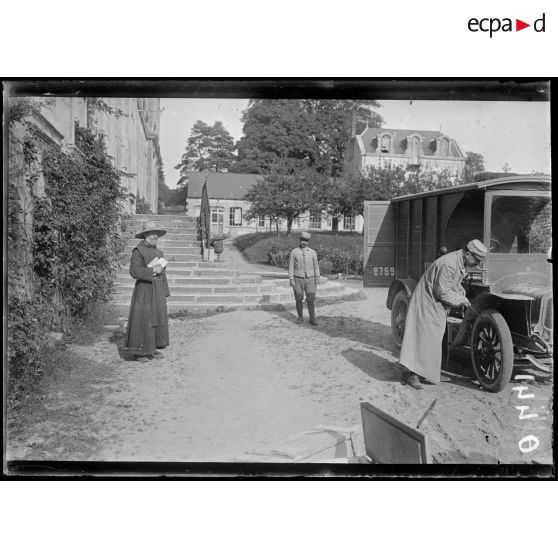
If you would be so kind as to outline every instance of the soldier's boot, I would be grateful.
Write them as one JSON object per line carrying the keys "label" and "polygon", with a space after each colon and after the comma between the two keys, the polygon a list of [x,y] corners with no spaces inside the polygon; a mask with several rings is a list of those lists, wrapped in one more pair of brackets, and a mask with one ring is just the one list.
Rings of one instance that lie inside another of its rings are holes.
{"label": "soldier's boot", "polygon": [[315,304],[314,300],[307,300],[307,304],[310,320],[309,318],[309,323],[314,326],[318,326],[318,323],[315,316]]}
{"label": "soldier's boot", "polygon": [[297,319],[295,323],[299,324],[303,323],[303,304],[302,300],[296,300]]}

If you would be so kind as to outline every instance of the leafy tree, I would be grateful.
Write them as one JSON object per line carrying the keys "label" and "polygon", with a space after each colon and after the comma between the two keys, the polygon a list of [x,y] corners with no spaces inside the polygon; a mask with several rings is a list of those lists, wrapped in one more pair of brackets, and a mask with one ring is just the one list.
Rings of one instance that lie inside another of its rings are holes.
{"label": "leafy tree", "polygon": [[184,184],[179,184],[178,188],[174,189],[169,189],[170,193],[169,197],[166,201],[166,206],[176,206],[178,205],[185,206],[187,202],[188,187],[187,183],[182,183]]}
{"label": "leafy tree", "polygon": [[343,173],[346,146],[353,132],[353,125],[355,134],[360,134],[367,126],[374,127],[380,127],[383,123],[383,119],[374,109],[380,107],[379,102],[372,100],[347,100],[325,99],[302,100],[303,108],[313,117],[314,127],[314,139],[319,147],[321,167],[325,173],[335,177],[339,176]]}
{"label": "leafy tree", "polygon": [[242,118],[244,135],[237,144],[239,160],[232,170],[236,172],[269,173],[274,166],[280,165],[294,167],[297,163],[306,162],[307,166],[312,166],[319,156],[317,145],[312,136],[314,132],[311,121],[300,100],[261,99],[250,101],[249,105]]}
{"label": "leafy tree", "polygon": [[337,182],[329,201],[331,210],[343,214],[358,214],[363,215],[364,209],[364,201],[383,200],[390,200],[395,197],[446,188],[454,185],[448,170],[439,172],[430,169],[410,172],[402,166],[389,164],[378,167],[372,166],[367,168],[364,174],[347,174]]}
{"label": "leafy tree", "polygon": [[284,166],[276,166],[253,186],[243,198],[251,204],[246,216],[250,219],[257,218],[258,215],[267,215],[276,225],[278,234],[278,224],[280,219],[285,219],[287,223],[287,236],[291,231],[293,221],[302,214],[312,209],[321,209],[321,205],[319,193],[324,184],[324,177],[312,169],[306,168],[293,169],[289,172]]}
{"label": "leafy tree", "polygon": [[186,151],[182,156],[180,162],[174,167],[180,171],[179,186],[183,186],[187,180],[187,172],[193,170],[202,171],[225,172],[229,170],[235,159],[234,151],[235,147],[233,138],[220,121],[216,121],[212,126],[198,119],[193,125],[190,136],[187,141]]}
{"label": "leafy tree", "polygon": [[373,126],[381,125],[383,119],[370,108],[380,106],[374,101],[343,100],[273,99],[251,100],[243,116],[243,136],[237,145],[238,151],[238,163],[233,167],[234,172],[267,173],[275,164],[285,164],[292,167],[301,162],[327,176],[338,176],[343,168],[344,150],[350,137],[354,117],[358,132],[362,131],[368,121]]}
{"label": "leafy tree", "polygon": [[169,199],[173,192],[166,183],[166,179],[164,171],[162,165],[158,170],[158,203],[159,209],[167,203]]}
{"label": "leafy tree", "polygon": [[362,175],[358,174],[348,175],[338,182],[338,187],[331,201],[332,207],[344,214],[364,214],[364,200],[390,200],[396,193],[401,192],[406,179],[406,170],[401,166],[387,164],[380,167],[369,166]]}
{"label": "leafy tree", "polygon": [[473,182],[477,179],[477,175],[482,172],[485,172],[484,159],[483,155],[475,152],[470,151],[466,153],[466,158],[463,172],[461,178],[460,182],[464,184],[468,183]]}

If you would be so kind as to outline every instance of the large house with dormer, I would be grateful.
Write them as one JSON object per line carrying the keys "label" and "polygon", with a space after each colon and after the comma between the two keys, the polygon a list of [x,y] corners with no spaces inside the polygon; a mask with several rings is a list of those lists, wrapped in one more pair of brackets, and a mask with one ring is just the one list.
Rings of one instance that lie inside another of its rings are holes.
{"label": "large house with dormer", "polygon": [[367,127],[362,133],[351,138],[347,148],[346,155],[347,165],[355,172],[364,172],[367,167],[388,165],[405,166],[408,170],[448,170],[456,180],[463,171],[466,157],[455,140],[440,131],[391,129],[385,128],[371,128]]}

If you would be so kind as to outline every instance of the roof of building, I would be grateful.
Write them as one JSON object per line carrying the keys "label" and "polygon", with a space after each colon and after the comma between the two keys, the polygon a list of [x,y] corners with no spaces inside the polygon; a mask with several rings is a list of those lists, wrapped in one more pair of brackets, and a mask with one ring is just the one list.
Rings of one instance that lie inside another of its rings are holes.
{"label": "roof of building", "polygon": [[511,190],[536,191],[551,192],[551,181],[550,176],[526,175],[515,175],[513,176],[499,178],[488,180],[431,191],[414,194],[410,194],[398,197],[392,199],[392,202],[396,202],[425,197],[445,195],[471,190]]}
{"label": "roof of building", "polygon": [[422,138],[422,148],[425,156],[436,156],[435,150],[436,146],[435,140],[439,140],[443,138],[450,140],[449,157],[464,157],[454,139],[440,131],[424,130],[397,129],[381,128],[366,128],[360,136],[360,138],[364,146],[366,153],[374,154],[379,153],[379,146],[373,145],[373,141],[378,135],[386,132],[394,136],[393,149],[392,153],[402,155],[406,153],[406,138],[414,134],[419,134]]}
{"label": "roof of building", "polygon": [[210,199],[243,199],[245,195],[256,183],[260,175],[256,174],[232,173],[202,172],[192,171],[188,173],[188,198],[201,198],[203,186],[207,177],[207,185],[208,195]]}

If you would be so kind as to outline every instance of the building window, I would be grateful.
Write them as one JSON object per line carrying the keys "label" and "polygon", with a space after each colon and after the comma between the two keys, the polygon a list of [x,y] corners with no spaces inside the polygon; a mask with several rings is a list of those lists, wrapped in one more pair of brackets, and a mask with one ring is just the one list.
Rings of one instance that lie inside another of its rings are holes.
{"label": "building window", "polygon": [[390,141],[390,137],[387,135],[383,135],[381,139],[381,152],[384,153],[389,153]]}
{"label": "building window", "polygon": [[355,229],[355,216],[353,215],[344,215],[344,230],[354,231]]}
{"label": "building window", "polygon": [[199,218],[200,214],[200,209],[202,208],[198,205],[196,206],[194,206],[194,216],[195,218]]}
{"label": "building window", "polygon": [[221,207],[211,207],[211,223],[216,225],[221,224],[222,226],[223,220],[223,208]]}
{"label": "building window", "polygon": [[409,152],[410,156],[409,165],[420,165],[420,141],[418,137],[414,136],[410,140]]}
{"label": "building window", "polygon": [[260,227],[265,227],[266,223],[265,222],[265,215],[259,215],[258,218],[258,222],[257,226]]}
{"label": "building window", "polygon": [[310,213],[310,228],[313,229],[321,229],[322,221],[322,216],[321,211],[315,211]]}
{"label": "building window", "polygon": [[240,207],[231,207],[229,213],[229,226],[242,226],[242,208]]}
{"label": "building window", "polygon": [[448,139],[444,138],[443,137],[440,141],[440,151],[439,155],[443,157],[447,157],[449,154],[449,143]]}

